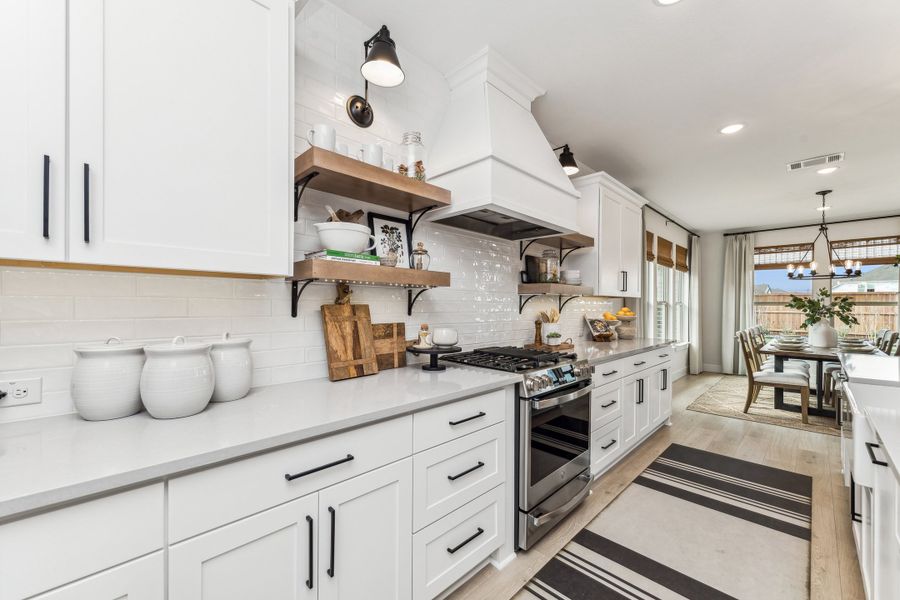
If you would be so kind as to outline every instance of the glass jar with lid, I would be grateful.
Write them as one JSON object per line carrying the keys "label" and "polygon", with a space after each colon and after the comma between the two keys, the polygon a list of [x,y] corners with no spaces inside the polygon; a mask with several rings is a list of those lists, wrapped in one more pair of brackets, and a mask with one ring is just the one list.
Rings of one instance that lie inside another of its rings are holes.
{"label": "glass jar with lid", "polygon": [[422,142],[422,137],[421,132],[415,131],[408,131],[403,134],[400,155],[400,170],[401,174],[405,174],[409,177],[425,181],[425,172],[426,150]]}
{"label": "glass jar with lid", "polygon": [[542,252],[540,264],[540,270],[541,282],[550,283],[558,283],[560,266],[559,255],[557,251],[552,249],[547,249]]}

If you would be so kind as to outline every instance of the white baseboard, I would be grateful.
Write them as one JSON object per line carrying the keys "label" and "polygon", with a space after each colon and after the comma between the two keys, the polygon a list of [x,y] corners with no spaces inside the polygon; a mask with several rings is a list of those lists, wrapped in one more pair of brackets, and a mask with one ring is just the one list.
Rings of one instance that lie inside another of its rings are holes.
{"label": "white baseboard", "polygon": [[683,377],[687,374],[687,367],[682,367],[678,369],[672,370],[672,382],[676,381]]}
{"label": "white baseboard", "polygon": [[722,373],[724,372],[721,364],[703,363],[703,370],[705,371],[718,373]]}

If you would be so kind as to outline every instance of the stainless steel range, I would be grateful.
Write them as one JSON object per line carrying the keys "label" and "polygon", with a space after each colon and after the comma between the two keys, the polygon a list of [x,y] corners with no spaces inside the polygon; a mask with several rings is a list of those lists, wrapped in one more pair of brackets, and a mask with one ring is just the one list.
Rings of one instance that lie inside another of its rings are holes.
{"label": "stainless steel range", "polygon": [[578,361],[576,354],[544,352],[513,347],[493,347],[441,357],[444,361],[467,366],[509,371],[522,374],[522,379],[517,385],[516,485],[517,493],[517,545],[527,550],[590,494],[590,417],[591,369],[585,360]]}

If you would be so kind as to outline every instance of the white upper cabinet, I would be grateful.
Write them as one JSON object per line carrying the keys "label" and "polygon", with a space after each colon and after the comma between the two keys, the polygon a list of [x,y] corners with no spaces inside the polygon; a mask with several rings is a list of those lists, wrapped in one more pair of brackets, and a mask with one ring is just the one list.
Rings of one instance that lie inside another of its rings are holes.
{"label": "white upper cabinet", "polygon": [[66,0],[3,0],[0,5],[0,78],[3,87],[0,96],[0,258],[59,261],[65,259],[65,166]]}
{"label": "white upper cabinet", "polygon": [[583,228],[579,231],[595,238],[595,247],[589,252],[572,254],[570,267],[581,270],[584,283],[592,286],[596,295],[620,297],[641,297],[643,229],[641,207],[646,203],[644,199],[607,174],[602,172],[574,179],[573,183],[582,194],[579,204],[579,222]]}
{"label": "white upper cabinet", "polygon": [[293,38],[293,3],[287,0],[161,0],[152,3],[69,0],[69,260],[78,263],[266,274],[286,274],[290,272],[292,171],[291,77]]}

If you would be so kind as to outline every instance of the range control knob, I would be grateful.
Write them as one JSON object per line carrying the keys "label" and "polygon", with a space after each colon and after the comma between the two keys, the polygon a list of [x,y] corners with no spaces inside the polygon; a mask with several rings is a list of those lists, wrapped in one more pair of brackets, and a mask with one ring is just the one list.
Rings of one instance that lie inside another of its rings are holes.
{"label": "range control knob", "polygon": [[545,388],[553,386],[552,385],[552,381],[549,376],[545,375],[542,375],[538,378],[540,379],[542,384],[541,389]]}
{"label": "range control knob", "polygon": [[529,377],[525,379],[524,384],[525,388],[528,392],[532,392],[536,391],[540,388],[538,387],[539,383],[536,378]]}

